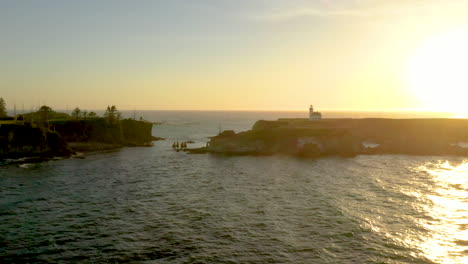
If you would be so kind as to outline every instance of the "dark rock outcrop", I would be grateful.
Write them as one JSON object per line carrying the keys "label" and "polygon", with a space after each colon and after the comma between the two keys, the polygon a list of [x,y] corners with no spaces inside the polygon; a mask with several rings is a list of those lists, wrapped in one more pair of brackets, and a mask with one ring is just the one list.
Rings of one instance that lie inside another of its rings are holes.
{"label": "dark rock outcrop", "polygon": [[122,141],[124,145],[131,146],[143,146],[150,145],[153,140],[152,132],[152,128],[153,124],[149,122],[140,121],[129,119],[125,119],[121,121],[122,135]]}
{"label": "dark rock outcrop", "polygon": [[[225,131],[212,138],[207,147],[188,151],[195,153],[202,153],[207,152],[234,155],[260,155],[283,154],[307,157],[317,157],[334,155],[341,156],[354,156],[360,154],[399,154],[422,155],[461,155],[468,156],[468,148],[462,148],[458,142],[468,142],[468,120],[462,119],[326,119],[315,121],[310,121],[306,119],[281,119],[277,121],[257,121],[251,130],[237,134],[232,131]],[[365,142],[372,142],[373,147],[366,147]]]}
{"label": "dark rock outcrop", "polygon": [[47,129],[29,125],[15,124],[2,124],[0,127],[0,159],[28,157],[40,157],[47,158],[57,156],[68,156],[72,154],[71,150],[67,145],[66,141],[56,132]]}
{"label": "dark rock outcrop", "polygon": [[0,160],[5,159],[11,159],[27,157],[40,157],[45,159],[58,156],[62,157],[71,155],[75,151],[91,151],[113,149],[125,146],[150,146],[154,139],[152,135],[152,128],[153,124],[149,122],[126,119],[118,122],[109,122],[104,118],[94,118],[85,120],[69,120],[57,121],[48,123],[43,126],[39,126],[21,122],[9,124],[0,124]]}
{"label": "dark rock outcrop", "polygon": [[74,149],[85,150],[92,150],[94,145],[96,150],[99,150],[113,148],[118,148],[124,146],[150,146],[153,140],[152,131],[153,124],[149,122],[126,119],[116,122],[109,122],[104,118],[92,118],[94,119],[80,120],[71,120],[55,122],[52,123],[52,127],[70,143]]}

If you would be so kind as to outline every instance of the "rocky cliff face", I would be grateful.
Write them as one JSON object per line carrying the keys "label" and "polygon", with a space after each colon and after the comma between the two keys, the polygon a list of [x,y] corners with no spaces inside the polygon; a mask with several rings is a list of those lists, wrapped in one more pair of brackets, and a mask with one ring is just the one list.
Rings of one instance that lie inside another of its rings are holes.
{"label": "rocky cliff face", "polygon": [[58,156],[69,156],[73,152],[70,146],[76,151],[88,151],[101,150],[126,146],[144,146],[151,145],[152,137],[152,123],[126,119],[116,123],[109,123],[103,118],[96,118],[87,120],[70,120],[50,123],[48,129],[28,124],[6,124],[0,125],[0,159],[30,157],[40,157],[44,158]]}
{"label": "rocky cliff face", "polygon": [[208,148],[208,152],[244,155],[249,154],[268,155],[276,153],[311,157],[319,156],[332,155],[352,156],[362,151],[362,145],[346,131],[342,130],[318,129],[311,129],[284,127],[280,126],[272,128],[258,128],[258,125],[255,129],[245,132],[237,134],[231,134],[228,136],[222,134],[212,139]]}
{"label": "rocky cliff face", "polygon": [[309,157],[316,157],[333,155],[344,156],[352,156],[360,154],[400,154],[423,155],[468,155],[468,148],[464,148],[463,142],[468,142],[468,120],[454,119],[325,119],[318,121],[311,121],[303,119],[281,119],[277,121],[257,121],[252,130],[236,134],[231,131],[222,133],[212,139],[205,152],[229,154],[234,155],[268,155],[277,153]]}
{"label": "rocky cliff face", "polygon": [[128,119],[124,119],[121,123],[123,141],[125,145],[137,146],[150,144],[153,140],[152,133],[152,128],[153,124],[152,123],[134,120]]}
{"label": "rocky cliff face", "polygon": [[125,119],[119,122],[111,123],[103,118],[93,118],[95,119],[81,120],[71,120],[59,122],[54,122],[52,125],[57,132],[64,137],[67,142],[94,143],[104,143],[117,146],[138,146],[151,144],[152,136],[152,123],[128,119]]}
{"label": "rocky cliff face", "polygon": [[0,159],[11,158],[31,157],[36,156],[46,157],[61,156],[67,156],[72,154],[72,152],[68,147],[64,139],[57,133],[44,128],[34,127],[30,125],[4,124],[0,126]]}

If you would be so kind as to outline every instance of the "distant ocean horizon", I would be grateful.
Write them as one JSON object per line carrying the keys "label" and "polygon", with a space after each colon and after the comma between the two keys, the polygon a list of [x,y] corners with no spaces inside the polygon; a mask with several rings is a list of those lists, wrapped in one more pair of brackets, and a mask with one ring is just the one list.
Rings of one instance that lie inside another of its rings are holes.
{"label": "distant ocean horizon", "polygon": [[[441,111],[405,110],[385,110],[381,111],[373,110],[325,110],[315,109],[320,112],[321,112],[324,118],[458,118],[462,116],[457,113]],[[125,118],[131,118],[135,116],[154,116],[153,112],[165,115],[169,113],[214,113],[224,113],[255,114],[261,116],[276,118],[293,118],[308,117],[308,110],[137,110],[139,109],[131,110],[126,109],[122,110],[119,110]],[[95,110],[81,109],[89,112],[93,111],[100,115],[104,114],[105,109],[93,109]],[[73,109],[56,109],[55,111],[60,112],[71,113]],[[14,110],[8,110],[8,113],[12,114]]]}
{"label": "distant ocean horizon", "polygon": [[[315,109],[323,114],[323,118],[402,118],[459,118],[461,114],[447,111],[408,110],[325,110]],[[118,109],[126,117],[133,117],[135,113],[138,115],[142,115],[146,113],[153,112],[167,113],[172,112],[176,113],[179,112],[208,113],[224,113],[228,112],[239,113],[268,113],[274,115],[283,114],[288,117],[294,116],[307,118],[308,110],[226,110],[201,110],[179,109],[168,110],[162,109]],[[95,112],[99,115],[102,115],[105,111],[105,109],[83,109],[80,110],[89,112],[91,111]],[[58,112],[62,112],[71,114],[74,108],[64,109],[53,109]],[[22,110],[20,109],[16,109],[17,114],[28,113],[34,110],[28,109]],[[13,109],[7,109],[8,114],[12,115],[16,111]]]}
{"label": "distant ocean horizon", "polygon": [[[235,118],[251,119],[253,122],[259,120],[276,120],[280,118],[308,118],[308,111],[277,111],[263,110],[259,111],[243,110],[121,110],[123,117],[128,118],[139,118],[141,117],[146,120],[154,122],[160,122],[169,117],[177,117],[185,119],[192,118],[198,119],[199,117],[203,117],[211,119],[218,119],[220,123],[223,123],[223,118]],[[411,111],[321,111],[323,119],[332,118],[393,118],[397,119],[414,118],[465,118],[465,116],[454,113],[446,112]],[[103,111],[98,111],[99,116],[103,114]]]}

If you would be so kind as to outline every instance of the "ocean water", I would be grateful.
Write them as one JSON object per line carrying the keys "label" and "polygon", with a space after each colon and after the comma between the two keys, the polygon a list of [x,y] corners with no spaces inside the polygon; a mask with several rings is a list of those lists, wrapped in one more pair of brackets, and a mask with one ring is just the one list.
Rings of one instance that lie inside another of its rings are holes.
{"label": "ocean water", "polygon": [[[119,151],[90,154],[84,159],[68,159],[28,165],[0,167],[0,263],[468,263],[468,159],[460,157],[387,155],[309,160],[283,156],[255,157],[228,157],[212,155],[191,155],[171,150],[171,142],[192,140],[201,146],[221,129],[248,130],[257,119],[275,119],[279,117],[302,117],[306,112],[193,112],[147,111],[138,113],[148,120],[165,122],[153,128],[153,135],[168,138],[145,148],[126,148]],[[327,113],[329,117],[378,117],[379,113]],[[412,117],[412,114],[379,114],[386,117]]]}

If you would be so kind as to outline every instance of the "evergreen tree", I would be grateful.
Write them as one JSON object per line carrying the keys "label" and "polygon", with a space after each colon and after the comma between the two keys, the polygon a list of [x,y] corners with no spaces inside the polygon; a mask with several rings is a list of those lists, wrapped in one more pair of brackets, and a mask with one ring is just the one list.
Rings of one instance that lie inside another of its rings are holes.
{"label": "evergreen tree", "polygon": [[5,102],[3,98],[0,98],[0,117],[6,117],[7,115],[6,106]]}
{"label": "evergreen tree", "polygon": [[81,115],[81,110],[77,107],[72,111],[72,115],[71,113],[72,117],[74,117],[75,119],[79,119],[79,118]]}
{"label": "evergreen tree", "polygon": [[43,107],[42,105],[38,111],[39,119],[39,120],[41,123],[45,123],[48,122],[49,118],[53,112],[52,108],[48,107],[50,106],[43,105]]}
{"label": "evergreen tree", "polygon": [[113,123],[114,117],[113,112],[112,114],[111,107],[109,106],[107,106],[107,108],[104,114],[104,116],[106,119],[108,123]]}
{"label": "evergreen tree", "polygon": [[104,116],[110,124],[116,124],[120,121],[121,117],[121,114],[117,109],[115,105],[112,106],[108,106],[105,112]]}
{"label": "evergreen tree", "polygon": [[105,111],[104,116],[110,124],[118,124],[121,118],[122,114],[118,111],[116,106],[114,105],[112,106],[107,106],[106,113]]}

